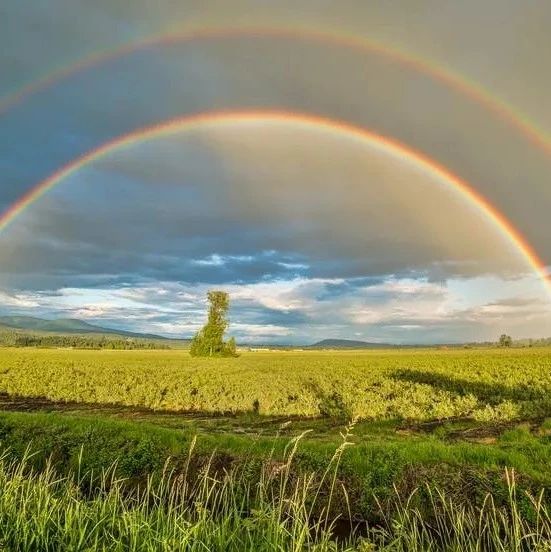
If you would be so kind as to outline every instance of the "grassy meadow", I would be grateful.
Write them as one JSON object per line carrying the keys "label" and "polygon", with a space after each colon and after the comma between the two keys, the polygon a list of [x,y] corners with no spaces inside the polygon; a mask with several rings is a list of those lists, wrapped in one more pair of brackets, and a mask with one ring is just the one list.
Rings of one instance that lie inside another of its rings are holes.
{"label": "grassy meadow", "polygon": [[551,545],[551,350],[546,348],[355,351],[252,351],[231,359],[198,359],[181,350],[103,350],[0,348],[0,542],[9,550],[404,550],[548,550]]}

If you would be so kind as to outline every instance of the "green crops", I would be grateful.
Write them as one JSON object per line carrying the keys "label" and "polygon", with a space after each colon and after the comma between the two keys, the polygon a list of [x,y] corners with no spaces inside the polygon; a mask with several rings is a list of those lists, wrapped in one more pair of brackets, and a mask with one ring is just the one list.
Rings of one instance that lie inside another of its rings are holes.
{"label": "green crops", "polygon": [[155,409],[215,413],[252,412],[263,415],[316,417],[321,416],[343,419],[377,420],[386,419],[428,420],[467,417],[485,422],[551,416],[551,349],[417,351],[349,352],[273,352],[247,353],[233,359],[193,359],[184,351],[111,351],[0,349],[0,392],[26,397],[44,397],[50,400],[122,405]]}

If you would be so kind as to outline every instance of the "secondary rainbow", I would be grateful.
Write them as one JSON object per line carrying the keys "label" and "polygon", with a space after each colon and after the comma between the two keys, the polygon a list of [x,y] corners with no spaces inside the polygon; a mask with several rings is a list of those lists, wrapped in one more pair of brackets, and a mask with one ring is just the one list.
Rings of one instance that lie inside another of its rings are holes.
{"label": "secondary rainbow", "polygon": [[526,116],[480,86],[446,69],[428,62],[423,59],[364,38],[303,27],[285,28],[259,27],[240,27],[205,28],[145,37],[116,49],[95,52],[74,64],[60,68],[28,84],[0,101],[0,114],[8,110],[33,95],[54,85],[58,82],[80,72],[118,58],[149,47],[181,43],[195,40],[240,37],[281,37],[298,38],[325,43],[333,43],[338,46],[374,53],[386,57],[393,62],[412,69],[455,90],[486,109],[520,133],[530,142],[551,155],[551,137]]}
{"label": "secondary rainbow", "polygon": [[51,189],[87,165],[115,151],[155,138],[188,131],[207,125],[239,124],[246,122],[257,122],[268,124],[275,122],[305,126],[340,134],[357,139],[371,146],[376,147],[406,162],[410,162],[442,180],[462,195],[466,201],[475,206],[522,254],[528,263],[542,279],[551,294],[551,282],[546,272],[545,265],[536,252],[522,235],[504,215],[468,183],[452,173],[428,157],[393,139],[344,122],[323,117],[300,113],[277,111],[216,111],[196,114],[173,119],[126,134],[110,141],[72,161],[38,184],[7,210],[0,218],[0,235],[16,217]]}

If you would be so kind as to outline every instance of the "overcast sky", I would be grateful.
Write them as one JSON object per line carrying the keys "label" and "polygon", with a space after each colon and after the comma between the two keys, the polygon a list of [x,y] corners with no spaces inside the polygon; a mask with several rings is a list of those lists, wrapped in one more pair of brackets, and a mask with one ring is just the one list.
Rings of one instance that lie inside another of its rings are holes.
{"label": "overcast sky", "polygon": [[[101,325],[173,336],[190,336],[204,321],[206,290],[227,289],[232,296],[231,331],[239,340],[301,344],[330,336],[407,344],[494,339],[505,331],[517,337],[551,336],[550,293],[520,251],[492,220],[444,179],[385,148],[318,125],[267,118],[204,124],[118,149],[76,171],[18,216],[0,235],[0,314],[80,318]],[[550,73],[546,64],[551,51],[551,4],[546,1],[321,1],[285,2],[243,1],[151,2],[54,0],[29,2],[5,0],[0,7],[0,213],[63,165],[110,140],[149,125],[200,112],[274,110],[328,117],[387,136],[425,155],[469,183],[511,221],[547,265],[551,265],[551,137]],[[41,87],[32,84],[89,57],[170,32],[196,38],[154,43],[69,72]],[[464,87],[453,86],[405,58],[457,77]],[[351,41],[378,44],[377,48],[351,47]],[[346,39],[322,39],[324,33]]]}

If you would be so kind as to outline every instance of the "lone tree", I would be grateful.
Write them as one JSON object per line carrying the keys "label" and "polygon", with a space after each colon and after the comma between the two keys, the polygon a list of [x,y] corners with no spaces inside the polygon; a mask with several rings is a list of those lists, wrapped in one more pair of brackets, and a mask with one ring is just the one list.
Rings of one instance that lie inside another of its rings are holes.
{"label": "lone tree", "polygon": [[499,346],[502,347],[511,347],[512,345],[512,340],[511,336],[504,334],[502,334],[499,339]]}
{"label": "lone tree", "polygon": [[226,316],[229,308],[229,294],[222,291],[209,291],[207,295],[210,304],[207,323],[193,338],[190,350],[191,356],[209,356],[228,357],[237,356],[235,339],[232,337],[226,342],[223,341],[224,334],[229,324],[229,322]]}

